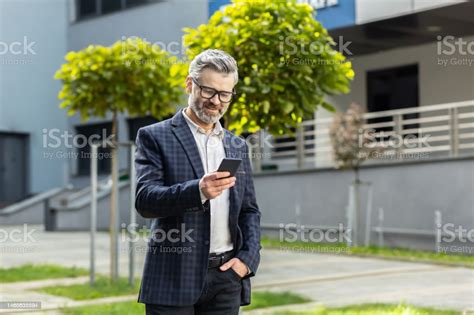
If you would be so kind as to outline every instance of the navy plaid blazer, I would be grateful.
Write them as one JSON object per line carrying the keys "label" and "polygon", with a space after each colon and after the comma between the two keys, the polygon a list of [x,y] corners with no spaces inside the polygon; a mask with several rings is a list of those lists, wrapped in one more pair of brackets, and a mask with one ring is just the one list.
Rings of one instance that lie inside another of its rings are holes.
{"label": "navy plaid blazer", "polygon": [[[141,216],[153,219],[151,224],[152,236],[148,243],[143,274],[138,301],[142,303],[181,306],[192,305],[196,303],[203,289],[207,272],[210,241],[210,204],[208,200],[202,205],[199,188],[199,181],[204,172],[197,145],[181,111],[172,118],[140,129],[136,140],[137,148],[135,156],[137,183],[135,206]],[[250,279],[257,271],[260,259],[260,213],[256,200],[247,145],[244,140],[225,130],[223,141],[226,157],[243,159],[236,175],[236,183],[230,190],[229,227],[235,255],[250,268],[251,273],[242,279],[241,305],[250,304]],[[173,237],[163,237],[165,232]]]}

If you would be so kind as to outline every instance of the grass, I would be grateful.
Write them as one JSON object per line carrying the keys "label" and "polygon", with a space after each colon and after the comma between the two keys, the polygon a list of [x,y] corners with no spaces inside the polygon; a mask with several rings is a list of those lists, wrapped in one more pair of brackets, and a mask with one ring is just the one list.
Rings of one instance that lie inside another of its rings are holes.
{"label": "grass", "polygon": [[[141,315],[145,313],[144,305],[134,301],[132,302],[124,302],[87,306],[75,308],[67,308],[61,310],[66,314],[76,315],[109,314],[125,314],[130,315],[139,314]],[[243,308],[244,310],[248,310],[266,307],[286,305],[300,303],[308,302],[309,300],[301,296],[285,292],[281,293],[263,292],[256,292],[252,294],[252,304]]]}
{"label": "grass", "polygon": [[124,314],[131,315],[138,314],[142,315],[145,314],[145,305],[134,301],[124,302],[105,304],[95,305],[73,308],[67,308],[61,309],[62,313],[70,315],[92,315],[101,314],[120,315]]}
{"label": "grass", "polygon": [[[363,304],[344,307],[334,308],[319,308],[311,311],[301,312],[278,312],[273,315],[363,315],[432,315],[450,315],[459,314],[459,312],[448,310],[438,310],[427,308],[423,308],[402,304],[398,305],[388,304]],[[122,278],[116,283],[112,284],[107,277],[99,276],[94,287],[91,288],[88,283],[65,286],[56,286],[41,288],[40,291],[55,295],[67,297],[77,300],[88,300],[113,296],[120,296],[137,294],[139,289],[139,281],[136,281],[135,287],[129,286],[126,279]],[[61,310],[64,314],[79,315],[106,314],[125,314],[132,315],[145,313],[144,305],[133,301],[128,302],[122,302],[106,304],[93,305],[74,308],[66,308]],[[257,291],[252,294],[252,304],[242,308],[246,311],[270,307],[304,303],[311,301],[299,295],[288,292],[275,293],[271,292]]]}
{"label": "grass", "polygon": [[354,255],[372,257],[377,257],[401,260],[429,262],[433,263],[455,265],[464,266],[470,268],[474,268],[474,256],[470,255],[440,253],[399,248],[393,248],[372,246],[364,247],[348,247],[344,244],[338,243],[330,244],[324,243],[316,243],[299,241],[291,242],[286,242],[271,238],[262,238],[261,244],[265,248],[269,248],[284,249],[309,252],[330,253],[335,253],[349,255]]}
{"label": "grass", "polygon": [[27,264],[18,267],[8,268],[0,268],[0,283],[7,283],[23,281],[29,281],[49,279],[58,278],[70,278],[82,276],[88,274],[88,271],[85,269],[73,267],[64,267],[57,265],[46,264],[38,265]]}
{"label": "grass", "polygon": [[131,287],[128,283],[128,279],[120,278],[116,283],[112,283],[109,278],[102,276],[98,276],[94,285],[91,287],[88,282],[83,284],[79,284],[63,286],[55,286],[45,287],[37,290],[48,294],[67,297],[76,300],[87,300],[115,296],[138,294],[139,290],[140,282],[139,280],[135,281],[135,285]]}
{"label": "grass", "polygon": [[301,312],[276,312],[272,315],[457,315],[461,313],[453,310],[439,310],[430,308],[418,307],[402,304],[397,305],[391,304],[362,304],[360,305],[356,305],[334,308],[319,308],[311,311]]}
{"label": "grass", "polygon": [[[440,310],[429,308],[423,308],[402,304],[398,305],[388,304],[363,304],[334,308],[319,308],[311,311],[301,312],[276,312],[272,315],[456,315],[460,313],[452,310]],[[102,314],[117,315],[121,314],[134,315],[141,315],[145,313],[145,305],[134,302],[123,302],[74,308],[62,309],[61,311],[69,315],[89,315]],[[277,305],[268,305],[265,303],[259,307],[279,306]],[[243,307],[243,310],[250,310],[250,308]],[[257,296],[254,295],[252,298],[258,300]]]}
{"label": "grass", "polygon": [[303,303],[310,302],[311,300],[296,294],[288,292],[283,292],[279,293],[260,291],[262,292],[255,292],[252,294],[251,303],[250,305],[243,307],[243,310],[249,310],[274,306],[279,306],[286,305]]}

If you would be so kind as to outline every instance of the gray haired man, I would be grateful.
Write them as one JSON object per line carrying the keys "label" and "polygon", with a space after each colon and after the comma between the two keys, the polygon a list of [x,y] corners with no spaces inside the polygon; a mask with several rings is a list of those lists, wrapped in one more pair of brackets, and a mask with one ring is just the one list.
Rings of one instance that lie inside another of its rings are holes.
{"label": "gray haired man", "polygon": [[[260,259],[260,213],[256,200],[247,145],[244,141],[223,128],[219,121],[235,96],[235,86],[238,80],[238,69],[234,58],[220,50],[205,50],[191,62],[186,80],[186,91],[189,95],[187,108],[179,111],[173,118],[140,129],[137,138],[137,149],[135,161],[137,173],[136,209],[143,217],[152,218],[152,237],[149,242],[138,302],[146,304],[146,314],[238,314],[240,305],[250,305],[250,278],[256,274]],[[235,176],[229,177],[229,172],[216,172],[224,157],[239,158],[243,160]],[[154,235],[167,236],[158,238]]]}

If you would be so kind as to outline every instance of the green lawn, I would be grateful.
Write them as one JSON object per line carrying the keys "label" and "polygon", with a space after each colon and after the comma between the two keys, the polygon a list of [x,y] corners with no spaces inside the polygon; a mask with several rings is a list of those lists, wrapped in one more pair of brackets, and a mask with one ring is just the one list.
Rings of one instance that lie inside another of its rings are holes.
{"label": "green lawn", "polygon": [[114,296],[128,295],[133,294],[138,294],[139,290],[140,282],[137,278],[133,287],[128,284],[128,279],[120,278],[117,282],[112,284],[109,278],[102,276],[98,276],[93,287],[90,286],[88,282],[83,284],[79,284],[64,286],[51,286],[38,289],[38,291],[44,292],[48,294],[62,296],[77,300],[86,300]]}
{"label": "green lawn", "polygon": [[[77,315],[113,314],[124,314],[131,315],[138,314],[142,315],[145,312],[143,304],[138,303],[134,301],[129,302],[124,302],[108,304],[88,306],[76,308],[69,308],[61,310],[66,314]],[[252,294],[252,304],[243,308],[244,310],[248,310],[265,307],[287,305],[308,302],[309,300],[301,296],[286,292],[282,293],[260,292],[256,292]]]}
{"label": "green lawn", "polygon": [[341,243],[327,244],[298,241],[292,242],[282,242],[277,239],[267,238],[262,238],[261,244],[265,248],[288,249],[298,251],[329,253],[375,257],[379,257],[392,259],[414,261],[422,261],[443,264],[457,265],[474,268],[474,255],[449,254],[398,248],[379,247],[375,246],[363,247],[354,247],[350,248]]}
{"label": "green lawn", "polygon": [[131,301],[129,302],[125,302],[106,304],[96,305],[74,308],[66,308],[61,310],[64,314],[73,315],[94,315],[98,314],[105,315],[122,315],[124,314],[129,315],[133,315],[137,314],[141,315],[145,314],[145,308],[144,304],[138,303],[135,301]]}
{"label": "green lawn", "polygon": [[278,293],[261,291],[259,292],[253,292],[251,300],[251,304],[242,308],[245,310],[249,310],[268,307],[295,304],[310,302],[311,300],[296,294],[290,292],[286,292]]}
{"label": "green lawn", "polygon": [[58,278],[68,278],[81,276],[89,274],[87,273],[89,272],[85,269],[73,267],[64,267],[57,265],[52,265],[48,264],[38,265],[27,264],[18,267],[8,268],[0,268],[0,283],[8,283],[22,281],[29,281],[49,279]]}
{"label": "green lawn", "polygon": [[[439,310],[428,308],[421,308],[409,305],[371,304],[358,305],[336,308],[321,308],[306,312],[276,312],[272,315],[457,315],[461,313],[450,310]],[[134,315],[141,315],[145,313],[144,304],[134,302],[124,302],[75,308],[63,309],[64,314],[77,315],[89,315],[102,314],[117,315],[121,314]],[[260,297],[254,294],[255,304]],[[244,308],[245,311],[251,308]],[[273,305],[265,305],[267,307]],[[277,306],[277,303],[272,306]]]}
{"label": "green lawn", "polygon": [[461,313],[453,310],[440,310],[429,308],[422,308],[409,305],[399,304],[401,305],[385,304],[363,304],[361,305],[355,305],[337,308],[321,308],[306,312],[276,312],[272,315],[457,315]]}

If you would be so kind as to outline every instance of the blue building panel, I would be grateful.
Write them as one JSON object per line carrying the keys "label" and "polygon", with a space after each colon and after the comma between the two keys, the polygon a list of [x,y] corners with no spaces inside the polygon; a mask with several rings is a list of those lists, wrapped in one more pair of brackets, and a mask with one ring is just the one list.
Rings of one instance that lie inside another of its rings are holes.
{"label": "blue building panel", "polygon": [[[319,0],[317,1],[307,1],[312,4],[317,3],[323,6],[316,10],[315,18],[320,22],[321,22],[326,29],[335,29],[355,25],[355,0],[342,0],[334,1],[336,0],[328,1]],[[209,17],[223,6],[230,4],[231,0],[208,0]]]}

